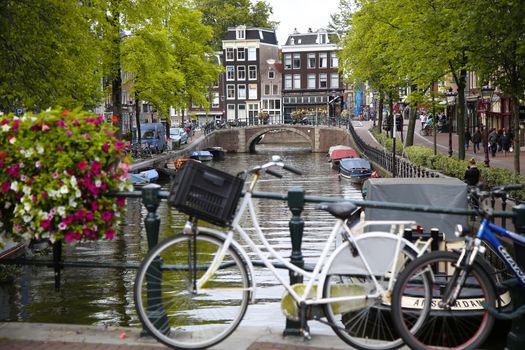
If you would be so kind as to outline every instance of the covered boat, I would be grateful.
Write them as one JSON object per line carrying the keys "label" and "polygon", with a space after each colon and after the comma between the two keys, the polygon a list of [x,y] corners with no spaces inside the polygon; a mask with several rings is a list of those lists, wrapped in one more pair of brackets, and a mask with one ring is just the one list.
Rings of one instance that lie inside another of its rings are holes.
{"label": "covered boat", "polygon": [[340,176],[344,178],[350,179],[352,183],[358,184],[362,184],[364,181],[372,176],[372,171],[370,162],[366,159],[360,158],[345,158],[340,161],[339,166]]}
{"label": "covered boat", "polygon": [[146,170],[141,172],[137,174],[133,173],[130,173],[129,179],[131,183],[132,183],[136,186],[142,186],[155,181],[159,179],[159,175],[158,171],[154,169],[149,169],[151,170]]}
{"label": "covered boat", "polygon": [[340,145],[330,147],[328,155],[329,157],[329,161],[331,164],[333,169],[339,169],[339,163],[342,159],[349,158],[358,158],[359,156],[358,152],[352,148],[348,146]]}
{"label": "covered boat", "polygon": [[198,151],[193,151],[190,156],[190,158],[202,161],[211,161],[213,158],[213,156],[211,152],[206,150],[196,150]]}

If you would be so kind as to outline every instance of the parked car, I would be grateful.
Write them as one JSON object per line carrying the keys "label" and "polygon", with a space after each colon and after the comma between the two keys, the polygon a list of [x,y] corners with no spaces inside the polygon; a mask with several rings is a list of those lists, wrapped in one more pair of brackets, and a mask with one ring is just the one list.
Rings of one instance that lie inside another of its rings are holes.
{"label": "parked car", "polygon": [[148,145],[154,152],[159,153],[164,152],[167,148],[165,133],[165,126],[161,123],[146,123],[140,125],[141,131],[141,143],[144,145]]}
{"label": "parked car", "polygon": [[188,135],[184,129],[182,128],[176,127],[172,127],[171,129],[170,127],[170,132],[169,139],[170,137],[172,143],[172,147],[176,147],[181,145],[183,144],[187,144],[188,140]]}

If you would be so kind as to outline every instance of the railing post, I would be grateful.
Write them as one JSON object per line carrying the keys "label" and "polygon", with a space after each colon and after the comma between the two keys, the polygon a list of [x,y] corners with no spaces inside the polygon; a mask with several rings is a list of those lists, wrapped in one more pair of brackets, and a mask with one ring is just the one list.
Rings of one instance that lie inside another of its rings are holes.
{"label": "railing post", "polygon": [[[152,301],[162,299],[161,292],[162,288],[161,284],[162,278],[162,272],[161,268],[162,262],[160,258],[156,258],[150,266],[151,271],[146,275],[147,289],[147,312],[149,320],[162,332],[166,334],[169,332],[169,327],[167,317],[161,303]],[[148,184],[142,188],[142,201],[148,212],[145,221],[145,226],[148,244],[148,250],[151,250],[158,242],[160,227],[160,217],[157,212],[158,207],[160,202],[159,193],[161,187],[157,184]],[[143,329],[140,335],[145,335],[149,334],[148,330]]]}
{"label": "railing post", "polygon": [[[290,234],[291,236],[292,250],[290,262],[295,265],[302,268],[304,267],[304,262],[301,248],[304,226],[304,221],[301,216],[304,206],[304,190],[300,187],[291,187],[288,192],[288,205],[292,214],[289,224]],[[283,335],[302,335],[301,330],[301,325],[300,321],[295,321],[287,319],[285,329]],[[303,277],[290,270],[289,272],[289,277],[291,285],[303,282]]]}
{"label": "railing post", "polygon": [[[507,349],[512,350],[525,349],[525,317],[522,316],[512,320],[512,324],[511,329],[507,337]],[[516,232],[520,234],[525,234],[525,204],[521,204],[513,207],[513,212],[516,214],[513,218]],[[525,295],[520,284],[516,282],[510,289],[511,297],[514,309],[515,310],[525,304]],[[525,246],[518,244],[514,244],[516,262],[522,270],[525,268]]]}

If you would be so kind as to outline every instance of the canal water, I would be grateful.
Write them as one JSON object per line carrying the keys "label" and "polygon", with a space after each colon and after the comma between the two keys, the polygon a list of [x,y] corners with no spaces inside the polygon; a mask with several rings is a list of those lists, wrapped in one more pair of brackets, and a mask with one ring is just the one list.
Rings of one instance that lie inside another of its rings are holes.
{"label": "canal water", "polygon": [[[134,307],[133,290],[135,269],[121,270],[102,268],[88,268],[66,267],[62,272],[60,290],[55,290],[53,269],[48,267],[23,266],[17,268],[18,276],[11,282],[0,282],[0,321],[15,321],[96,325],[140,326]],[[304,172],[302,177],[284,171],[282,180],[268,176],[259,181],[257,191],[286,193],[291,186],[301,186],[307,195],[361,199],[361,191],[344,180],[339,180],[336,172],[330,168],[326,155],[321,153],[311,153],[307,147],[296,145],[281,147],[267,145],[257,147],[257,154],[227,154],[225,161],[207,163],[212,166],[232,174],[269,161],[272,154],[280,154],[286,163]],[[64,261],[85,261],[131,263],[139,263],[147,251],[147,240],[143,223],[147,212],[139,199],[128,199],[121,235],[110,241],[88,242],[64,247]],[[255,276],[257,283],[261,288],[257,293],[257,304],[250,306],[243,324],[284,326],[284,319],[278,307],[284,289],[277,285],[270,273],[258,268]],[[288,258],[291,251],[288,223],[291,216],[286,202],[266,199],[256,199],[258,219],[269,241]],[[327,214],[314,209],[314,204],[308,204],[302,214],[305,224],[302,248],[306,263],[314,262],[320,251],[334,219]],[[180,232],[186,218],[162,201],[158,210],[161,220],[161,239]],[[50,251],[36,252],[35,258],[49,260],[52,256]],[[167,191],[169,183],[160,183]]]}

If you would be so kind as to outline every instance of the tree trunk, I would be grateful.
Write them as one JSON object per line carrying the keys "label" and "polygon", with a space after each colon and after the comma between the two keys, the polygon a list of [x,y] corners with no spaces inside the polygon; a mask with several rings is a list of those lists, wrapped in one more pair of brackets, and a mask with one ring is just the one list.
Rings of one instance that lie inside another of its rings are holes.
{"label": "tree trunk", "polygon": [[414,135],[416,122],[417,108],[417,103],[413,105],[415,106],[410,105],[409,120],[408,119],[407,134],[405,144],[406,147],[413,146],[414,144]]}
{"label": "tree trunk", "polygon": [[[458,89],[458,98],[456,107],[458,112],[456,113],[457,119],[457,124],[458,146],[458,159],[463,160],[465,159],[465,118],[466,120],[465,98],[466,76],[467,72],[464,68],[460,72],[457,83]],[[448,126],[451,127],[451,125]]]}

